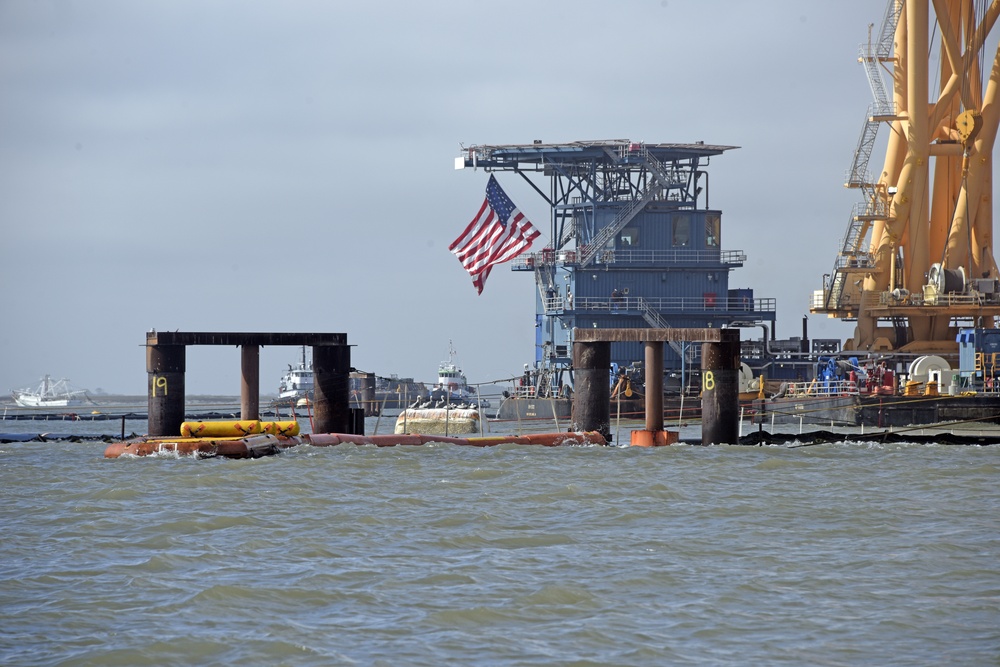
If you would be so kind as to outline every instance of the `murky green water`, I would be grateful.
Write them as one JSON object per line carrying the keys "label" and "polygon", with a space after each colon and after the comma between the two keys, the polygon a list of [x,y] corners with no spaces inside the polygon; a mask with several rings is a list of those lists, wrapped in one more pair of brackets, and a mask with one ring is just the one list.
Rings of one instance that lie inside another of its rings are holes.
{"label": "murky green water", "polygon": [[512,445],[483,449],[450,446],[294,448],[276,457],[244,461],[161,458],[104,460],[104,442],[0,444],[0,663],[12,665],[444,665],[750,665],[987,665],[1000,659],[1000,447],[832,444],[800,449],[678,446],[653,450],[591,447],[539,448]]}

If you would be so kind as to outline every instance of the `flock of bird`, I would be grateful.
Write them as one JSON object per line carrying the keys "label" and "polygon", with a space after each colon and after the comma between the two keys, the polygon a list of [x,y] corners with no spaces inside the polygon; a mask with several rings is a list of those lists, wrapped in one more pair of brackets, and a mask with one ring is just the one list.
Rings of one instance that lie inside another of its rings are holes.
{"label": "flock of bird", "polygon": [[447,400],[443,399],[437,401],[426,399],[418,399],[408,407],[412,409],[478,409],[478,403],[453,403]]}

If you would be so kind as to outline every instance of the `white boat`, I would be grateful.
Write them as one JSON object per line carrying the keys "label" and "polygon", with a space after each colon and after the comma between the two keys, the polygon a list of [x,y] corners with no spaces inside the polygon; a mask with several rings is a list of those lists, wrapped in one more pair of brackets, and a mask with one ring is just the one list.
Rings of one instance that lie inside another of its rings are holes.
{"label": "white boat", "polygon": [[61,379],[57,381],[52,381],[49,375],[45,375],[36,389],[12,390],[12,397],[18,406],[25,407],[60,408],[96,404],[88,396],[86,390],[72,388],[67,379]]}
{"label": "white boat", "polygon": [[314,374],[311,364],[306,361],[306,346],[302,346],[302,360],[295,366],[289,365],[288,370],[281,378],[278,395],[282,401],[297,403],[303,399],[311,401],[313,397],[314,385]]}
{"label": "white boat", "polygon": [[449,341],[449,359],[439,364],[437,384],[430,393],[431,408],[436,405],[441,408],[445,403],[455,405],[474,406],[484,408],[489,407],[489,401],[481,400],[475,391],[468,386],[466,377],[460,367],[455,361],[455,351],[451,341]]}

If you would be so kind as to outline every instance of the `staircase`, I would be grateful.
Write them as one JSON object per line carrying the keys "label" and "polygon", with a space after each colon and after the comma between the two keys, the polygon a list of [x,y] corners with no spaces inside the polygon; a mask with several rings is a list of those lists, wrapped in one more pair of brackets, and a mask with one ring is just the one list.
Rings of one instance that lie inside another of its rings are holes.
{"label": "staircase", "polygon": [[548,296],[548,292],[555,289],[551,279],[551,268],[536,262],[534,270],[536,282],[544,312],[550,312],[554,304],[549,302],[551,301]]}
{"label": "staircase", "polygon": [[843,293],[846,278],[846,274],[837,270],[837,266],[835,265],[832,275],[833,280],[828,293],[827,299],[824,305],[826,309],[835,309],[839,307],[840,303],[840,299]]}
{"label": "staircase", "polygon": [[661,190],[661,186],[655,181],[650,182],[641,198],[632,200],[622,209],[611,223],[600,230],[582,250],[580,257],[580,267],[584,268],[593,262],[595,258],[615,236],[644,209],[647,203]]}
{"label": "staircase", "polygon": [[[671,328],[670,323],[665,320],[661,315],[649,306],[645,299],[641,297],[636,298],[638,307],[647,323],[649,323],[651,327],[665,329]],[[684,348],[678,341],[668,341],[671,348],[680,356],[684,357]],[[693,348],[688,348],[688,363],[693,362]]]}
{"label": "staircase", "polygon": [[859,47],[859,60],[864,66],[874,101],[867,111],[861,134],[846,181],[845,187],[862,189],[863,201],[853,207],[839,255],[836,260],[832,274],[833,278],[824,306],[828,311],[839,308],[846,281],[851,269],[871,269],[873,262],[869,250],[863,250],[872,221],[877,219],[888,220],[889,209],[887,200],[878,191],[868,170],[878,130],[882,122],[896,118],[893,103],[888,94],[882,75],[881,63],[890,59],[894,36],[904,0],[888,0],[886,10],[877,41],[873,44],[870,40]]}
{"label": "staircase", "polygon": [[686,176],[675,168],[668,169],[643,146],[637,155],[653,176],[640,198],[632,200],[620,210],[611,223],[601,229],[581,251],[580,260],[581,269],[588,266],[614,237],[639,214],[654,197],[665,189],[684,185]]}

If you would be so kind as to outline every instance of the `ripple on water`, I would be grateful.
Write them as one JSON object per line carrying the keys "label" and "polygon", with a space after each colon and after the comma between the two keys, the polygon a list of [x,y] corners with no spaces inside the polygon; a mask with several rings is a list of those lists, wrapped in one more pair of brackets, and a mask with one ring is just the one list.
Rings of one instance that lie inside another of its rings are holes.
{"label": "ripple on water", "polygon": [[992,562],[1000,547],[994,519],[1000,511],[1000,448],[837,444],[803,448],[679,447],[648,451],[608,448],[425,448],[305,447],[259,461],[103,460],[100,445],[4,445],[0,510],[4,632],[0,658],[6,664],[555,664],[875,664],[993,664],[996,656],[996,611],[1000,604],[1000,574]]}

